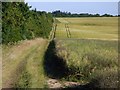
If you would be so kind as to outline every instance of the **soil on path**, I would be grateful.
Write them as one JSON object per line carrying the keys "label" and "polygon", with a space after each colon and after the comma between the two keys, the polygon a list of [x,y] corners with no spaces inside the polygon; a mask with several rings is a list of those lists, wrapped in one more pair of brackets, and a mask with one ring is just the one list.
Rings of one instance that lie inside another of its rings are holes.
{"label": "soil on path", "polygon": [[63,81],[62,81],[55,79],[49,78],[47,81],[48,87],[51,88],[61,88],[74,87],[80,86],[81,84],[77,82]]}

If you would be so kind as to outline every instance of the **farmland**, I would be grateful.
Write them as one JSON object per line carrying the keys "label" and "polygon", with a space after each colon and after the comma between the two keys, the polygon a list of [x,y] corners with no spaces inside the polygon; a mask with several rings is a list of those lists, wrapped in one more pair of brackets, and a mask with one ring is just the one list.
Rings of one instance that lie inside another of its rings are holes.
{"label": "farmland", "polygon": [[[118,18],[114,17],[110,18],[104,17],[93,17],[91,18],[56,18],[57,27],[56,32],[56,39],[54,40],[56,53],[58,57],[64,59],[69,73],[64,79],[70,81],[74,81],[82,83],[92,83],[92,87],[106,88],[111,87],[117,87],[118,83],[118,76],[117,72],[118,62],[118,41],[117,43],[118,37],[118,27],[117,29],[118,22]],[[66,25],[67,23],[67,27],[66,29]]]}
{"label": "farmland", "polygon": [[[117,27],[118,25],[118,21],[117,17],[85,17],[83,18],[56,18],[54,23],[56,24],[56,30],[51,32],[55,34],[52,40],[40,38],[38,38],[31,40],[23,40],[13,45],[2,45],[2,49],[3,53],[2,58],[2,70],[3,76],[2,87],[5,88],[12,88],[10,87],[19,88],[63,88],[80,87],[88,85],[89,87],[108,88],[116,88],[118,84],[118,71],[117,73],[118,65],[118,31]],[[50,83],[53,82],[53,85]]]}
{"label": "farmland", "polygon": [[86,39],[90,38],[95,39],[103,39],[114,40],[118,38],[118,27],[117,29],[118,23],[118,18],[114,17],[115,18],[111,17],[113,18],[105,17],[93,17],[89,18],[89,17],[87,18],[58,18],[56,19],[60,22],[57,23],[58,26],[57,27],[56,38],[67,38],[65,26],[66,22],[68,24],[70,32],[71,32],[71,38],[79,38]]}

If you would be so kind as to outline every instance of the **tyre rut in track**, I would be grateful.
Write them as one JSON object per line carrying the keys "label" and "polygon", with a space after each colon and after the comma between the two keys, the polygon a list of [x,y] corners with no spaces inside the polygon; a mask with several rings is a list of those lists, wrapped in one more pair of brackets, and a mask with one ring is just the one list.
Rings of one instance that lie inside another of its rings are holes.
{"label": "tyre rut in track", "polygon": [[68,39],[69,38],[71,38],[71,33],[69,29],[69,25],[67,24],[65,24],[65,27]]}

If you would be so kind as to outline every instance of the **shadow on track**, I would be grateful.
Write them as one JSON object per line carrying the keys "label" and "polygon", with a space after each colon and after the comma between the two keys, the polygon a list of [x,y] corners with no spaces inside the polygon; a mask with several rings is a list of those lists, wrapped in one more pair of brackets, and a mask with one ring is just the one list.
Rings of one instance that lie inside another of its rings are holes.
{"label": "shadow on track", "polygon": [[[43,61],[45,73],[49,78],[58,79],[62,79],[64,76],[64,78],[68,76],[70,73],[66,64],[65,60],[64,60],[56,55],[56,51],[55,42],[53,39],[49,44],[44,56],[44,63]],[[75,88],[84,89],[89,88],[92,86],[89,84],[85,84],[87,85],[79,85],[75,86],[77,85],[73,86],[75,85],[71,86],[71,84],[69,87],[65,87],[69,89],[71,88]]]}
{"label": "shadow on track", "polygon": [[56,51],[55,42],[56,41],[52,40],[49,45],[45,53],[44,60],[44,68],[46,75],[50,77],[50,78],[54,78],[59,79],[66,76],[68,71],[67,66],[64,60],[56,55]]}

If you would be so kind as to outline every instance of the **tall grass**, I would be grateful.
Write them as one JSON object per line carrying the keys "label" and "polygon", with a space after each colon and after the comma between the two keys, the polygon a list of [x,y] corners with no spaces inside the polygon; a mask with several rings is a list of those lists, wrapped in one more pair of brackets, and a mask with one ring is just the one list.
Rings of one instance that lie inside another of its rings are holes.
{"label": "tall grass", "polygon": [[[118,62],[118,45],[117,41],[111,41],[93,40],[86,40],[83,39],[79,40],[59,40],[55,42],[57,42],[56,47],[57,47],[56,51],[58,56],[63,58],[66,62],[67,65],[69,69],[69,75],[65,78],[68,80],[73,81],[77,81],[82,83],[86,83],[90,82],[93,83],[94,82],[94,85],[96,87],[116,87],[118,83],[118,76],[117,72]],[[100,83],[97,85],[95,85],[96,83]],[[65,48],[66,49],[61,49],[61,48]],[[94,81],[96,80],[96,82],[95,83]]]}

